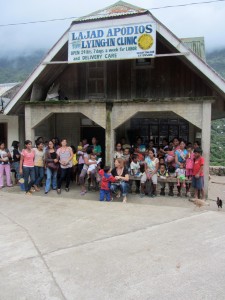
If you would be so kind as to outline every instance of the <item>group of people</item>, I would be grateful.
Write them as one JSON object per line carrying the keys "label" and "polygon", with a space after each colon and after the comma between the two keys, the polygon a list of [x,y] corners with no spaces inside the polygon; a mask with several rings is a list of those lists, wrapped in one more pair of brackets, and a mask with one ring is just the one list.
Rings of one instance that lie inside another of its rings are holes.
{"label": "group of people", "polygon": [[[95,137],[93,137],[91,145],[89,145],[87,139],[83,139],[77,147],[67,145],[67,139],[62,139],[54,138],[45,143],[40,136],[35,142],[34,148],[30,140],[25,140],[24,149],[20,151],[20,145],[18,141],[13,141],[11,149],[6,149],[4,142],[0,142],[0,188],[3,188],[3,176],[5,172],[7,186],[12,186],[10,171],[14,169],[17,181],[23,183],[26,195],[33,195],[31,193],[40,191],[45,176],[45,182],[44,191],[46,195],[51,189],[56,190],[57,194],[61,194],[61,189],[63,181],[65,181],[65,191],[69,192],[71,179],[81,186],[81,195],[85,195],[87,191],[84,179],[88,178],[91,188],[100,187],[100,201],[111,201],[115,195],[118,198],[123,197],[123,202],[127,202],[127,195],[130,190],[131,179],[135,177],[141,180],[135,180],[136,186],[136,191],[142,198],[147,194],[146,183],[151,182],[151,189],[150,196],[155,198],[158,177],[164,178],[171,177],[177,178],[178,197],[182,187],[186,188],[186,194],[190,193],[190,184],[185,183],[186,179],[192,180],[192,184],[195,189],[195,196],[198,197],[199,190],[202,194],[202,198],[204,198],[204,176],[203,172],[204,160],[201,154],[201,149],[198,142],[185,144],[185,142],[175,137],[169,144],[167,139],[163,139],[163,144],[157,148],[152,140],[146,146],[142,141],[141,137],[138,137],[134,145],[129,145],[124,138],[116,144],[115,150],[113,154],[114,164],[113,170],[110,166],[103,166],[102,159],[102,149]],[[169,196],[173,196],[174,183],[169,183]],[[161,182],[161,190],[160,195],[165,195],[165,182]]]}
{"label": "group of people", "polygon": [[[170,143],[166,138],[164,138],[160,147],[156,148],[152,139],[147,145],[142,142],[142,138],[138,137],[134,146],[127,144],[124,139],[117,143],[114,152],[114,159],[120,158],[124,160],[125,165],[128,170],[128,174],[136,177],[140,177],[140,181],[135,180],[136,186],[136,192],[140,192],[140,196],[143,197],[147,194],[146,182],[151,182],[151,191],[149,195],[152,197],[156,197],[156,189],[158,178],[165,179],[171,177],[176,178],[178,191],[177,196],[181,196],[181,189],[185,188],[186,196],[190,196],[191,184],[195,190],[195,197],[197,198],[201,192],[201,197],[204,199],[204,175],[203,171],[204,165],[204,159],[202,156],[202,152],[199,141],[196,141],[192,146],[192,142],[186,144],[184,140],[180,140],[175,137]],[[172,180],[168,181],[169,189],[168,196],[174,196],[174,184]],[[160,181],[161,187],[160,195],[165,196],[166,181]]]}

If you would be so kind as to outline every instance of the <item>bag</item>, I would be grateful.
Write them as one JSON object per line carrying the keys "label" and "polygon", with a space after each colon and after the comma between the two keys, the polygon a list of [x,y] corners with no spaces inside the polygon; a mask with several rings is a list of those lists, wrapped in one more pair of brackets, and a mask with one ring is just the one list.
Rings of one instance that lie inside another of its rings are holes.
{"label": "bag", "polygon": [[58,166],[59,168],[58,164],[56,164],[53,162],[49,162],[47,165],[47,167],[51,169],[53,171],[58,170]]}

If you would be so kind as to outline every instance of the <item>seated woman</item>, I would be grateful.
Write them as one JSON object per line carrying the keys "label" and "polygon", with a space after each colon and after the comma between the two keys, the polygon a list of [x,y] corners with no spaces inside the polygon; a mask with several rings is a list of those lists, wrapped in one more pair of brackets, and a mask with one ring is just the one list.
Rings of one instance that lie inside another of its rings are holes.
{"label": "seated woman", "polygon": [[159,162],[158,158],[155,158],[154,155],[154,150],[150,149],[148,152],[148,157],[146,157],[145,162],[145,171],[141,178],[141,192],[140,196],[143,197],[145,196],[145,184],[147,180],[151,180],[151,181],[153,184],[153,190],[151,193],[151,197],[155,197],[156,195],[157,176],[157,174],[159,166]]}
{"label": "seated woman", "polygon": [[129,177],[128,170],[125,166],[124,168],[124,160],[121,158],[117,158],[115,161],[115,168],[113,168],[111,173],[115,178],[117,181],[116,183],[112,183],[110,188],[113,193],[117,193],[117,197],[119,198],[122,192],[123,199],[123,202],[126,203],[127,201],[127,196],[129,188]]}

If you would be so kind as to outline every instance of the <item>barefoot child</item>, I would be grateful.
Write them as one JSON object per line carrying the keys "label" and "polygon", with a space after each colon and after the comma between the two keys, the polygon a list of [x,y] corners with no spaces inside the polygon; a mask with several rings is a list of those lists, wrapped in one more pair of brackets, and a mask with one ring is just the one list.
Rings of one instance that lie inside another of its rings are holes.
{"label": "barefoot child", "polygon": [[[136,176],[134,177],[138,177],[142,176],[142,173],[140,171],[140,165],[138,159],[138,155],[134,154],[133,153],[132,160],[132,161],[130,165],[130,171],[131,175]],[[133,180],[135,181],[136,189],[136,193],[139,193],[140,189],[140,181],[138,180]],[[131,186],[133,183],[133,181],[131,181]]]}
{"label": "barefoot child", "polygon": [[[157,174],[159,178],[163,179],[167,179],[168,177],[168,173],[166,169],[166,165],[164,164],[160,164],[159,171],[158,169],[158,174]],[[161,190],[160,195],[165,196],[165,189],[166,183],[164,182],[160,182],[161,188]]]}
{"label": "barefoot child", "polygon": [[184,188],[186,188],[185,179],[186,179],[185,172],[184,163],[180,163],[180,167],[176,169],[177,183],[178,194],[177,195],[179,198],[181,195],[181,185]]}
{"label": "barefoot child", "polygon": [[187,149],[188,153],[186,159],[186,174],[187,178],[191,180],[192,178],[193,172],[194,160],[195,156],[194,154],[191,146],[188,146]]}
{"label": "barefoot child", "polygon": [[105,166],[104,169],[102,169],[98,172],[101,177],[101,182],[100,195],[100,199],[98,200],[103,201],[106,197],[106,201],[110,201],[111,200],[110,189],[111,182],[115,182],[117,180],[111,174],[111,168],[109,166]]}
{"label": "barefoot child", "polygon": [[193,170],[192,185],[195,190],[195,199],[198,199],[198,194],[199,190],[202,195],[202,199],[205,200],[204,187],[204,171],[203,173],[204,165],[204,159],[202,156],[202,151],[200,148],[196,148],[195,147],[194,152],[195,157]]}

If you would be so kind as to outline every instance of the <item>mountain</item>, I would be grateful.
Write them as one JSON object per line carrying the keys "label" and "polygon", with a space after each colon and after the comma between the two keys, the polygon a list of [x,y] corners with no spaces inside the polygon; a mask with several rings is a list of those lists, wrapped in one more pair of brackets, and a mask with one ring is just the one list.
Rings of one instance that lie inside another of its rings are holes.
{"label": "mountain", "polygon": [[11,57],[0,57],[0,83],[20,82],[21,81],[25,80],[28,76],[33,70],[40,62],[44,56],[46,52],[45,50],[38,50],[28,55],[22,56],[22,55],[15,57],[9,58]]}
{"label": "mountain", "polygon": [[222,50],[217,50],[210,53],[207,53],[206,56],[207,63],[221,75],[222,75],[223,78],[225,78],[225,49],[220,49]]}

